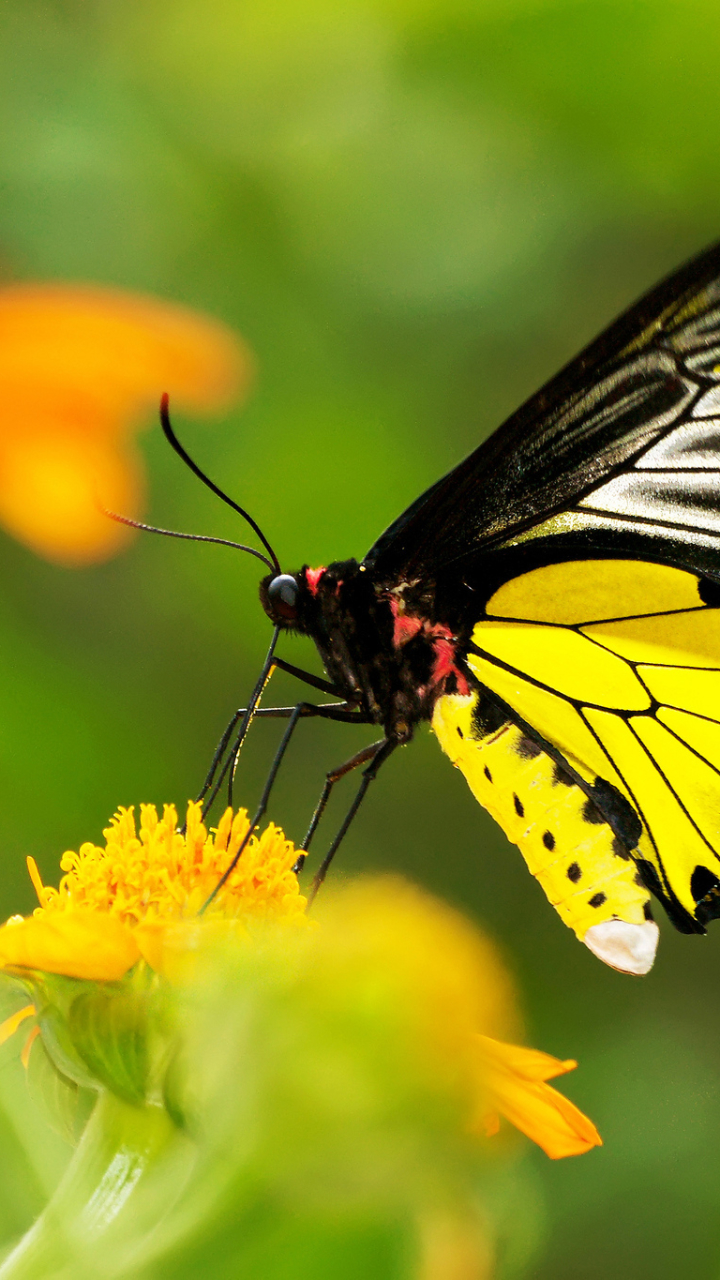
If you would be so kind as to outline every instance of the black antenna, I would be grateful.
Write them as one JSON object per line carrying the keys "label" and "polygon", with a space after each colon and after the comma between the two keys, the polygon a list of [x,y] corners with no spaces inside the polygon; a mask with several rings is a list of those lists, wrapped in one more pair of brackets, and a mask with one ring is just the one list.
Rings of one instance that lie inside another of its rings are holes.
{"label": "black antenna", "polygon": [[222,500],[244,518],[260,539],[272,561],[271,568],[277,575],[281,574],[281,567],[277,557],[269,542],[257,524],[248,513],[219,488],[201,469],[188,454],[178,439],[171,424],[169,414],[169,397],[166,392],[161,398],[160,407],[160,417],[162,428],[166,438],[174,450],[182,460],[204,484]]}
{"label": "black antenna", "polygon": [[214,543],[245,551],[259,559],[272,571],[276,568],[271,561],[262,553],[251,547],[221,538],[207,535],[200,535],[177,531],[173,531],[149,525],[101,507],[103,513],[116,522],[139,530],[181,539]]}

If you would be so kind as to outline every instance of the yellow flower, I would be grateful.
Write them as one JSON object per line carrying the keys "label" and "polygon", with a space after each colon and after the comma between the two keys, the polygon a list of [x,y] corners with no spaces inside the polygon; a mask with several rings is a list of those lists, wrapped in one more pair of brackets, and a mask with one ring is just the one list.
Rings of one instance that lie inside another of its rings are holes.
{"label": "yellow flower", "polygon": [[97,504],[135,517],[139,514],[143,484],[141,463],[131,444],[139,419],[157,408],[162,392],[168,392],[178,407],[199,412],[222,409],[247,385],[252,361],[239,339],[221,324],[191,310],[150,297],[101,287],[58,284],[23,284],[0,289],[0,524],[39,555],[61,564],[76,565],[102,561],[115,553],[133,534],[127,527],[109,521]]}
{"label": "yellow flower", "polygon": [[[6,968],[24,968],[95,981],[118,981],[143,957],[155,968],[162,969],[166,942],[173,948],[179,932],[181,945],[192,945],[192,934],[198,931],[198,913],[247,834],[249,824],[246,810],[225,810],[216,830],[209,832],[203,823],[200,804],[188,804],[185,834],[179,832],[175,806],[166,804],[161,820],[154,805],[141,805],[138,831],[133,809],[120,809],[104,832],[104,848],[85,842],[78,852],[66,852],[60,861],[64,874],[58,889],[43,885],[33,858],[27,861],[41,906],[30,919],[13,918],[0,931],[0,965]],[[201,921],[203,928],[221,919],[243,929],[250,921],[280,920],[293,923],[304,920],[306,903],[292,869],[298,851],[272,823],[260,836],[253,834],[233,872]]]}
{"label": "yellow flower", "polygon": [[[163,978],[193,980],[193,959],[200,950],[221,973],[237,951],[238,938],[254,940],[268,922],[292,927],[280,937],[275,929],[267,958],[275,957],[297,988],[297,1008],[305,1001],[335,1028],[360,1015],[379,1042],[409,1048],[406,1069],[434,1093],[456,1101],[474,1133],[494,1133],[500,1113],[553,1157],[582,1153],[602,1141],[590,1120],[545,1081],[576,1066],[503,1040],[518,1033],[513,986],[492,945],[459,912],[402,880],[390,877],[357,882],[329,893],[319,904],[317,929],[296,929],[307,923],[306,906],[293,868],[298,852],[274,824],[250,839],[230,877],[202,916],[197,915],[248,833],[247,812],[227,810],[213,832],[206,829],[199,804],[189,803],[185,833],[178,832],[176,808],[166,805],[161,819],[153,805],[141,805],[139,827],[132,809],[120,809],[105,832],[104,847],[87,843],[60,859],[64,874],[57,889],[43,885],[33,859],[27,862],[41,904],[31,918],[13,917],[0,931],[0,967],[41,987],[47,1000],[48,975],[127,988],[141,959]],[[36,1011],[29,1004],[0,1026],[0,1044]],[[113,998],[105,989],[103,1008]]]}

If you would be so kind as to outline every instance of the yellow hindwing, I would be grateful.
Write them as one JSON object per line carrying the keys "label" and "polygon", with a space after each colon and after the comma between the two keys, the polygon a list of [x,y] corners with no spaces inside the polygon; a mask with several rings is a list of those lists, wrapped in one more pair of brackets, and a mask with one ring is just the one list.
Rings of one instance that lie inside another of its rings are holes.
{"label": "yellow hindwing", "polygon": [[640,883],[635,863],[618,844],[610,827],[603,822],[581,788],[560,772],[553,760],[509,722],[484,737],[476,717],[480,694],[473,692],[470,696],[446,695],[437,702],[432,726],[444,750],[463,773],[475,797],[497,821],[511,842],[517,844],[530,870],[565,923],[583,940],[589,927],[613,918],[641,925],[649,916],[649,891]]}
{"label": "yellow hindwing", "polygon": [[[720,608],[704,599],[705,589],[699,575],[665,565],[629,559],[563,562],[532,570],[503,584],[488,601],[485,618],[476,625],[466,661],[473,675],[558,752],[591,787],[598,777],[624,795],[640,821],[641,833],[631,855],[680,928],[701,930],[705,921],[720,913]],[[520,848],[554,904],[581,937],[591,919],[581,885],[612,885],[600,909],[629,920],[645,909],[643,892],[634,882],[634,867],[613,855],[608,827],[587,829],[581,787],[558,791],[546,756],[522,760],[517,749],[521,731],[509,726],[494,738],[470,733],[469,743],[458,736],[460,703],[441,698],[433,724],[442,744],[467,777],[473,792]],[[559,870],[569,859],[582,866],[582,879],[570,893]],[[562,854],[549,861],[538,844],[549,825],[553,814],[555,846]],[[527,822],[511,811],[519,788]],[[484,771],[487,765],[494,779],[491,786]],[[473,706],[465,707],[471,727]]]}

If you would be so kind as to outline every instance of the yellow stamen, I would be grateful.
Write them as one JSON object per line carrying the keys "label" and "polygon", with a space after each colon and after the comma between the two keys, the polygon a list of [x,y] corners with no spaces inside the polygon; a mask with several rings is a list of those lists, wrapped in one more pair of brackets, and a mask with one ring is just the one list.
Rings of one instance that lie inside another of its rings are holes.
{"label": "yellow stamen", "polygon": [[[66,852],[60,862],[64,874],[58,890],[41,886],[43,908],[50,913],[79,908],[111,913],[132,929],[141,924],[195,918],[246,837],[249,825],[246,811],[225,810],[214,832],[205,826],[200,804],[188,805],[185,834],[179,833],[176,807],[166,804],[161,818],[154,805],[141,805],[138,822],[132,808],[120,809],[104,832],[105,847],[84,843],[77,852]],[[233,918],[249,916],[290,920],[303,919],[307,901],[300,895],[297,877],[292,870],[298,851],[272,823],[263,832],[252,834],[238,863],[210,908],[210,914]]]}
{"label": "yellow stamen", "polygon": [[[165,954],[189,945],[183,927],[197,931],[198,913],[249,834],[248,812],[226,809],[214,831],[205,826],[201,804],[189,803],[184,834],[178,830],[178,813],[173,805],[166,805],[160,817],[154,805],[141,805],[137,822],[133,808],[120,808],[104,832],[104,847],[87,842],[61,858],[62,878],[58,888],[44,885],[34,858],[27,857],[28,868],[40,905],[29,919],[15,918],[0,929],[0,969],[34,970],[99,981],[118,981],[143,957],[153,967],[164,966]],[[297,875],[292,871],[299,853],[279,828],[271,824],[264,831],[252,833],[235,868],[201,920],[226,925],[239,934],[265,922],[307,927],[305,897],[300,893]]]}
{"label": "yellow stamen", "polygon": [[3,1021],[0,1025],[0,1045],[13,1036],[23,1021],[27,1018],[35,1014],[35,1006],[32,1004],[25,1006]]}
{"label": "yellow stamen", "polygon": [[48,894],[42,881],[39,870],[33,856],[27,856],[27,865],[30,877],[36,892],[41,907],[46,907]]}

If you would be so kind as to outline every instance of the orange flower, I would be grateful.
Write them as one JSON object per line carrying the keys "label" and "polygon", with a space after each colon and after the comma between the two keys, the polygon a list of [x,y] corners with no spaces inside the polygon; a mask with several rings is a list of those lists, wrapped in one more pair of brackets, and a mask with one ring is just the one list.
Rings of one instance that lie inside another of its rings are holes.
{"label": "orange flower", "polygon": [[10,533],[45,558],[64,565],[80,565],[108,559],[134,534],[101,514],[98,504],[136,517],[141,506],[142,467],[131,443],[141,417],[156,408],[165,390],[178,407],[198,412],[222,409],[247,385],[252,361],[239,339],[219,323],[185,308],[140,295],[93,286],[25,284],[0,289],[0,521]]}
{"label": "orange flower", "polygon": [[499,1129],[499,1113],[534,1141],[553,1159],[583,1153],[595,1146],[602,1145],[602,1140],[593,1123],[569,1100],[545,1082],[574,1069],[578,1064],[573,1060],[562,1061],[540,1051],[504,1043],[481,1035],[477,1037],[486,1080],[489,1107],[473,1127],[483,1127],[490,1136]]}

